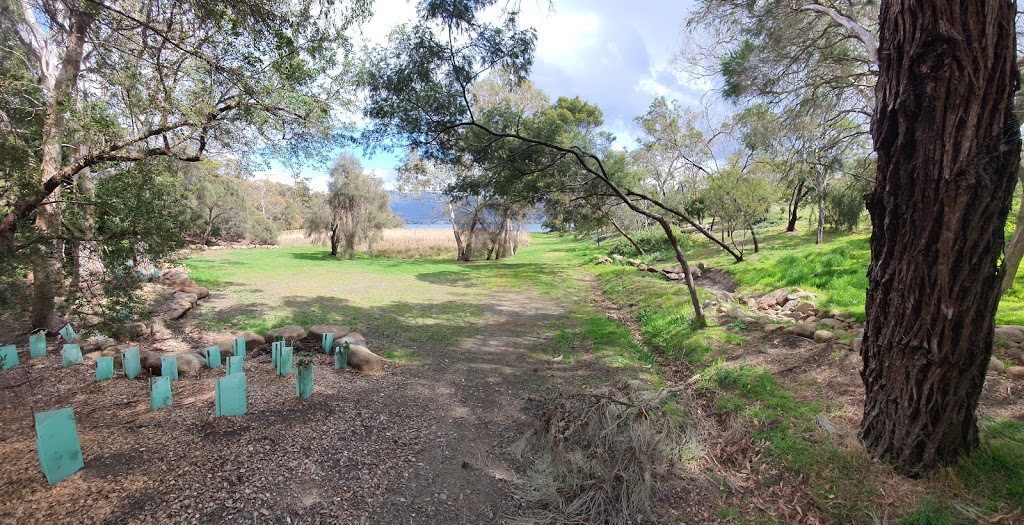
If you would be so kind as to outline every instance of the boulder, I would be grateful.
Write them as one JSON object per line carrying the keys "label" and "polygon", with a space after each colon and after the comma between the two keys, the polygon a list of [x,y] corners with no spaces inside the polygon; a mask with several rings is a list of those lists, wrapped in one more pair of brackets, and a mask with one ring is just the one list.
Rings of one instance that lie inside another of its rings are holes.
{"label": "boulder", "polygon": [[727,311],[727,315],[734,320],[743,321],[748,319],[746,312],[738,306],[732,308]]}
{"label": "boulder", "polygon": [[641,261],[637,259],[630,259],[627,261],[629,265],[633,266],[637,266],[641,264]]}
{"label": "boulder", "polygon": [[160,279],[165,282],[171,282],[184,280],[188,280],[188,274],[183,271],[178,269],[174,269],[162,274]]}
{"label": "boulder", "polygon": [[177,357],[178,370],[179,376],[192,375],[196,374],[207,364],[205,358],[195,353],[190,352],[172,353],[153,352],[143,349],[140,353],[140,360],[143,368],[149,371],[152,375],[157,376],[161,375],[162,371],[162,357]]}
{"label": "boulder", "polygon": [[81,344],[81,349],[83,353],[90,353],[103,350],[113,346],[117,343],[112,339],[102,335],[95,335],[92,336]]}
{"label": "boulder", "polygon": [[322,341],[323,335],[326,333],[333,333],[336,340],[353,331],[348,326],[334,325],[318,324],[311,327],[308,333],[308,337],[318,342]]}
{"label": "boulder", "polygon": [[988,370],[994,372],[1001,372],[1005,370],[1005,366],[1002,361],[997,358],[993,356],[990,360],[989,367],[988,365]]}
{"label": "boulder", "polygon": [[614,254],[612,257],[617,263],[622,264],[625,262],[625,258],[622,256],[618,254]]}
{"label": "boulder", "polygon": [[797,321],[801,321],[805,318],[804,314],[799,312],[792,311],[784,314],[784,316],[794,320]]}
{"label": "boulder", "polygon": [[199,300],[207,297],[211,294],[208,289],[197,285],[187,286],[177,289],[181,292],[195,294]]}
{"label": "boulder", "polygon": [[765,310],[770,309],[777,306],[777,302],[772,296],[766,295],[760,298],[757,302],[758,307]]}
{"label": "boulder", "polygon": [[266,337],[266,341],[273,341],[279,336],[283,338],[288,344],[291,344],[298,340],[304,339],[307,335],[305,330],[300,326],[292,325],[285,326],[273,329],[267,332]]}
{"label": "boulder", "polygon": [[807,316],[818,316],[820,313],[813,303],[807,302],[802,302],[797,304],[792,310],[793,311],[801,313]]}
{"label": "boulder", "polygon": [[198,298],[197,294],[186,292],[179,291],[174,293],[173,298],[173,302],[184,303],[189,303],[190,305],[194,305],[198,302]]}
{"label": "boulder", "polygon": [[146,337],[150,334],[150,328],[143,322],[130,323],[125,328],[129,339],[135,340]]}
{"label": "boulder", "polygon": [[843,322],[833,318],[825,318],[820,320],[818,324],[833,330],[841,328],[844,323]]}
{"label": "boulder", "polygon": [[785,333],[809,339],[813,339],[816,331],[813,325],[805,323],[797,323],[797,324],[785,330]]}
{"label": "boulder", "polygon": [[832,341],[836,339],[836,335],[831,332],[826,330],[816,330],[813,335],[814,340],[819,343],[824,343]]}
{"label": "boulder", "polygon": [[995,327],[995,337],[996,341],[1006,341],[1016,343],[1024,342],[1024,331],[1013,325],[1003,325]]}
{"label": "boulder", "polygon": [[781,306],[785,304],[788,300],[789,292],[789,288],[781,288],[769,293],[764,296],[774,300],[776,304]]}
{"label": "boulder", "polygon": [[1014,378],[1024,378],[1024,366],[1016,366],[1005,369],[1005,372],[1007,376]]}
{"label": "boulder", "polygon": [[863,341],[863,337],[857,337],[852,340],[851,345],[851,349],[855,352],[859,354],[862,347]]}
{"label": "boulder", "polygon": [[706,272],[709,268],[707,262],[703,261],[699,261],[696,266],[696,268],[702,272]]}
{"label": "boulder", "polygon": [[646,271],[650,268],[649,267],[647,264],[641,263],[637,265],[637,269],[640,271]]}
{"label": "boulder", "polygon": [[348,366],[357,371],[363,373],[371,373],[381,371],[383,368],[384,360],[372,352],[363,345],[350,343],[347,359]]}
{"label": "boulder", "polygon": [[193,308],[193,303],[175,301],[168,305],[166,312],[161,316],[166,320],[171,320],[180,318]]}
{"label": "boulder", "polygon": [[597,264],[613,264],[613,260],[609,257],[597,256],[598,257],[596,261]]}
{"label": "boulder", "polygon": [[358,332],[350,332],[340,338],[336,338],[336,343],[339,344],[347,342],[351,345],[353,344],[366,346],[365,338]]}
{"label": "boulder", "polygon": [[235,337],[222,340],[216,344],[221,350],[222,355],[229,355],[233,350],[234,338],[241,338],[245,339],[246,352],[250,352],[262,345],[266,344],[266,340],[258,334],[250,331],[245,331],[236,335]]}
{"label": "boulder", "polygon": [[764,326],[764,333],[773,333],[781,330],[786,327],[781,324],[768,324]]}

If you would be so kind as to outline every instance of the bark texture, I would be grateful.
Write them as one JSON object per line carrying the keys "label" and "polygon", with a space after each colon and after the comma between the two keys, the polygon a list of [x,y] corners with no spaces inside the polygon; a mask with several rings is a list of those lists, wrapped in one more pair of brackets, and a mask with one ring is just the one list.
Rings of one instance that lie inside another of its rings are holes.
{"label": "bark texture", "polygon": [[1010,206],[1020,153],[1020,133],[1011,103],[1019,82],[1015,61],[1014,1],[962,2],[958,0],[895,0],[881,3],[879,69],[872,133],[878,158],[877,184],[867,200],[873,226],[866,310],[867,320],[861,355],[866,398],[859,438],[874,456],[898,462],[910,474],[919,473],[968,452],[978,444],[976,410],[992,348],[994,321],[1001,281],[999,258],[1004,245],[1003,228]]}

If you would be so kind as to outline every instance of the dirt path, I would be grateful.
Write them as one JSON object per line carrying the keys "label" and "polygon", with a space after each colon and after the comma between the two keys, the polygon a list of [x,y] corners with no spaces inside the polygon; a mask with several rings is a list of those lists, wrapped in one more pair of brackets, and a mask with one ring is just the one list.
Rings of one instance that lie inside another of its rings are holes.
{"label": "dirt path", "polygon": [[[547,328],[565,321],[564,301],[527,292],[488,294],[476,334],[451,346],[435,343],[412,350],[411,362],[391,366],[376,378],[333,370],[330,357],[316,356],[316,390],[311,400],[296,399],[293,379],[274,377],[267,354],[246,358],[250,413],[239,418],[213,418],[213,385],[222,372],[205,370],[199,378],[187,378],[173,384],[174,406],[149,411],[147,381],[120,378],[96,384],[91,363],[62,370],[55,346],[46,358],[33,360],[0,377],[0,488],[6,496],[0,507],[1,523],[45,522],[50,523],[485,523],[500,522],[517,511],[514,484],[525,468],[508,450],[531,423],[520,408],[523,400],[600,371],[593,365],[563,364],[533,353],[547,343]],[[37,466],[31,412],[74,406],[86,464],[83,470],[55,487],[48,487]]]}

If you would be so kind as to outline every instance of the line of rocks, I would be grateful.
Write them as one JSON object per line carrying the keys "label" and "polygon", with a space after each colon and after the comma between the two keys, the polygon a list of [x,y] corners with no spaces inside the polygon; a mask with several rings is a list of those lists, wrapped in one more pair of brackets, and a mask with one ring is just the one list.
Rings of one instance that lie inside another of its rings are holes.
{"label": "line of rocks", "polygon": [[[659,268],[655,266],[646,264],[637,259],[627,259],[619,254],[614,254],[610,256],[596,255],[594,257],[595,264],[609,264],[628,265],[634,267],[639,271],[653,273],[657,273],[662,275],[671,281],[680,281],[685,279],[684,273],[681,265],[669,266]],[[706,262],[701,261],[694,267],[690,267],[691,275],[695,278],[700,278],[709,268]]]}

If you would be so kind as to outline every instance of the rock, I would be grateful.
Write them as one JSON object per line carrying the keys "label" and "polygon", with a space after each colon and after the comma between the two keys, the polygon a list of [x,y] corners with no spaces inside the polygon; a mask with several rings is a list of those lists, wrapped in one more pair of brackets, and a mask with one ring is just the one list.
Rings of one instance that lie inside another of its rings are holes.
{"label": "rock", "polygon": [[186,302],[176,302],[171,303],[162,317],[166,320],[170,320],[177,319],[183,316],[192,308],[193,304]]}
{"label": "rock", "polygon": [[691,272],[691,276],[696,279],[702,277],[702,273],[700,270],[696,269],[692,269]]}
{"label": "rock", "polygon": [[124,328],[130,340],[135,340],[146,337],[150,334],[150,328],[143,322],[130,323]]}
{"label": "rock", "polygon": [[704,261],[699,261],[697,264],[696,268],[702,272],[706,272],[709,268],[708,264]]}
{"label": "rock", "polygon": [[1024,378],[1024,366],[1016,366],[1005,369],[1005,372],[1007,376],[1014,378]]}
{"label": "rock", "polygon": [[747,320],[748,316],[744,310],[737,306],[732,308],[728,310],[727,314],[730,318],[741,321]]}
{"label": "rock", "polygon": [[[235,338],[241,338],[245,339],[246,352],[250,352],[260,346],[266,344],[266,340],[262,337],[255,333],[250,331],[245,331],[236,335]],[[217,345],[221,350],[222,355],[229,355],[233,351],[234,337],[220,341]]]}
{"label": "rock", "polygon": [[617,263],[622,264],[625,262],[625,258],[622,256],[618,254],[614,254],[612,257]]}
{"label": "rock", "polygon": [[836,339],[836,335],[831,332],[826,330],[816,330],[813,335],[814,340],[819,343],[823,343],[832,341]]}
{"label": "rock", "polygon": [[801,302],[791,310],[797,312],[804,314],[806,316],[818,316],[820,313],[813,303],[807,302]]}
{"label": "rock", "polygon": [[637,270],[642,271],[648,271],[649,268],[651,268],[647,265],[643,263],[641,263],[637,265]]}
{"label": "rock", "polygon": [[844,320],[846,320],[842,318],[842,314],[837,310],[832,310],[828,312],[827,316],[834,319]]}
{"label": "rock", "polygon": [[794,320],[796,321],[800,321],[804,319],[804,314],[799,312],[792,311],[784,314],[784,316]]}
{"label": "rock", "polygon": [[183,292],[179,291],[174,293],[173,297],[173,301],[180,303],[189,303],[190,305],[194,305],[198,302],[198,298],[197,294],[187,292]]}
{"label": "rock", "polygon": [[371,373],[379,371],[383,369],[384,360],[380,357],[373,353],[367,348],[359,344],[350,344],[347,360],[348,366],[362,373]]}
{"label": "rock", "polygon": [[211,294],[207,288],[196,285],[192,286],[188,286],[180,288],[179,289],[180,292],[190,293],[196,295],[198,299],[202,299],[207,297]]}
{"label": "rock", "polygon": [[767,310],[772,308],[778,306],[777,301],[771,296],[766,295],[761,297],[757,302],[759,308]]}
{"label": "rock", "polygon": [[797,323],[797,324],[786,329],[785,333],[808,339],[813,339],[816,331],[813,325],[805,323]]}
{"label": "rock", "polygon": [[300,326],[292,325],[285,326],[273,329],[267,332],[266,337],[267,342],[275,340],[277,336],[281,336],[289,345],[298,340],[304,339],[308,333]]}
{"label": "rock", "polygon": [[174,353],[170,353],[154,352],[146,350],[140,350],[140,358],[143,368],[149,371],[152,375],[157,376],[161,375],[162,371],[162,357],[177,357],[178,372],[180,376],[197,374],[206,364],[206,359],[195,353],[188,352]]}
{"label": "rock", "polygon": [[786,326],[781,324],[768,324],[764,326],[764,333],[773,333],[782,330]]}
{"label": "rock", "polygon": [[322,342],[323,334],[328,333],[333,333],[336,340],[353,331],[348,326],[319,324],[311,326],[307,337],[317,342]]}
{"label": "rock", "polygon": [[350,332],[335,341],[339,344],[347,342],[351,345],[353,344],[366,346],[365,338],[359,333],[357,332]]}
{"label": "rock", "polygon": [[998,341],[1006,341],[1016,343],[1024,342],[1024,332],[1017,327],[1012,325],[995,326],[995,339]]}
{"label": "rock", "polygon": [[630,259],[627,261],[629,265],[633,266],[637,266],[641,264],[641,261],[637,259]]}
{"label": "rock", "polygon": [[990,360],[989,367],[988,365],[988,370],[994,372],[1001,372],[1005,370],[1005,366],[1002,361],[997,358],[993,356]]}
{"label": "rock", "polygon": [[788,288],[781,288],[765,295],[775,301],[775,303],[781,306],[786,304],[788,302],[789,290]]}
{"label": "rock", "polygon": [[749,299],[746,299],[746,304],[749,308],[753,309],[757,309],[758,305],[757,301],[751,298],[747,298]]}
{"label": "rock", "polygon": [[116,341],[108,337],[101,335],[95,335],[81,343],[81,349],[83,353],[90,353],[106,349],[115,345]]}
{"label": "rock", "polygon": [[98,316],[94,315],[86,315],[82,317],[83,325],[87,328],[96,326],[102,323],[102,318]]}
{"label": "rock", "polygon": [[188,279],[188,274],[182,270],[174,269],[176,270],[171,270],[161,275],[161,281],[168,282],[179,281]]}
{"label": "rock", "polygon": [[678,273],[666,273],[665,276],[671,281],[677,281],[684,280],[684,274]]}
{"label": "rock", "polygon": [[852,340],[851,345],[851,349],[855,352],[859,354],[861,350],[863,343],[863,337],[857,337]]}
{"label": "rock", "polygon": [[597,261],[596,260],[597,264],[613,264],[613,260],[611,258],[607,257],[600,257]]}
{"label": "rock", "polygon": [[820,320],[818,324],[827,327],[831,329],[837,329],[841,328],[844,323],[836,319],[829,318],[825,318]]}

